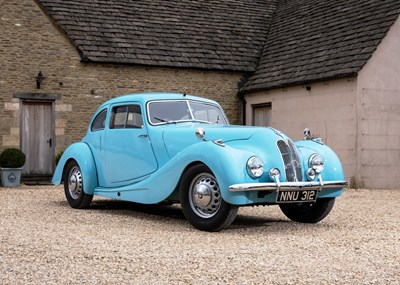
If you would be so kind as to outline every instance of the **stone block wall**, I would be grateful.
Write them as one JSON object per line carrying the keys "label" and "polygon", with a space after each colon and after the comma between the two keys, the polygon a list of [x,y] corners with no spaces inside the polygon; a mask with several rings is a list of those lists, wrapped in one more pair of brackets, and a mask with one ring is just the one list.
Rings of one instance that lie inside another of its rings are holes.
{"label": "stone block wall", "polygon": [[[148,91],[162,91],[185,92],[189,94],[207,97],[219,101],[224,108],[231,123],[242,124],[242,111],[241,102],[237,96],[237,83],[242,74],[235,72],[224,72],[175,68],[151,67],[110,64],[82,63],[76,49],[67,38],[39,7],[33,0],[11,0],[1,2],[0,19],[0,150],[9,146],[19,147],[20,113],[20,100],[12,97],[15,92],[50,94],[57,95],[55,107],[56,119],[55,123],[56,143],[56,153],[64,149],[71,143],[80,140],[85,133],[92,114],[101,103],[113,97],[125,94]],[[40,70],[45,78],[42,83],[40,90],[36,88],[36,77]]]}

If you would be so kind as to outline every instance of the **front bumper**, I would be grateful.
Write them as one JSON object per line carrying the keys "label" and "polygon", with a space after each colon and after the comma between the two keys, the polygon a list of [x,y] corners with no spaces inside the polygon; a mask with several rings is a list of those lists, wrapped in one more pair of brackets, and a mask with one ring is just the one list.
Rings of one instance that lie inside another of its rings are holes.
{"label": "front bumper", "polygon": [[297,191],[306,190],[318,190],[320,191],[324,189],[344,188],[349,184],[345,181],[323,181],[320,178],[319,181],[303,182],[283,182],[275,181],[277,182],[257,183],[249,183],[235,184],[228,187],[231,192],[256,191],[278,191],[299,190]]}

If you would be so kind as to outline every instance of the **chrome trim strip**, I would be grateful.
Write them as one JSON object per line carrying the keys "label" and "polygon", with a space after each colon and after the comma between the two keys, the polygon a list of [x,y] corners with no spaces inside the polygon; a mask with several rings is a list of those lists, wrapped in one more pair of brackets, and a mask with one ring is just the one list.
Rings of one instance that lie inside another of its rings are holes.
{"label": "chrome trim strip", "polygon": [[324,189],[340,188],[344,188],[348,185],[347,181],[323,181],[321,180],[317,182],[316,181],[310,182],[281,182],[257,183],[248,183],[236,184],[229,186],[229,191],[233,192],[252,191],[265,191],[265,190],[269,191],[274,190],[278,191],[293,190],[299,190],[297,191],[306,190],[318,190],[320,191]]}

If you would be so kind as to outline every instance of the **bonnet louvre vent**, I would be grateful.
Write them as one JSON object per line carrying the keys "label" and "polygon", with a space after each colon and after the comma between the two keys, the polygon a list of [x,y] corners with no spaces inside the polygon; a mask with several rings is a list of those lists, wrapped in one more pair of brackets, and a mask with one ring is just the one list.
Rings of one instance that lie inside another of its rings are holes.
{"label": "bonnet louvre vent", "polygon": [[281,153],[283,161],[285,166],[286,180],[289,182],[295,182],[302,181],[302,177],[301,164],[297,153],[295,147],[291,141],[286,142],[282,140],[278,140],[280,141],[277,141],[277,145]]}

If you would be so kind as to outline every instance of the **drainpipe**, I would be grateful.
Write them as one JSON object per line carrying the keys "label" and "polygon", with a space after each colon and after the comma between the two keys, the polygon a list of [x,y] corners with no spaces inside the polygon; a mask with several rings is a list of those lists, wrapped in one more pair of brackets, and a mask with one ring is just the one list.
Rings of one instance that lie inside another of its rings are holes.
{"label": "drainpipe", "polygon": [[247,102],[244,97],[244,92],[242,92],[242,90],[245,85],[250,77],[250,74],[248,73],[244,73],[240,80],[238,81],[237,86],[238,91],[237,95],[241,101],[242,103],[242,125],[246,125],[246,108]]}

